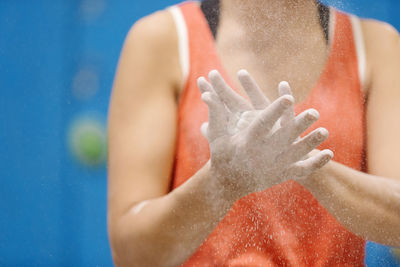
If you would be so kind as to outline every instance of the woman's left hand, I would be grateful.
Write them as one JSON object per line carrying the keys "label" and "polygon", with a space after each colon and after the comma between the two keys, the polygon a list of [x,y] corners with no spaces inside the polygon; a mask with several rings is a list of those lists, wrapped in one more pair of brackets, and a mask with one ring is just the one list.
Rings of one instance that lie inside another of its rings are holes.
{"label": "woman's left hand", "polygon": [[[228,124],[228,132],[232,135],[247,128],[256,117],[266,108],[271,104],[270,100],[266,97],[250,74],[245,70],[238,71],[238,78],[242,86],[245,90],[250,100],[250,103],[243,97],[238,94],[226,84],[221,75],[216,70],[212,70],[209,76],[211,83],[206,82],[203,77],[199,78],[199,88],[202,93],[209,92],[215,93],[229,111]],[[329,158],[333,157],[332,151],[328,150],[320,151],[314,148],[328,137],[328,131],[324,128],[318,128],[302,138],[298,137],[292,146],[296,148],[295,154],[301,153],[304,155],[302,159],[303,163],[312,162],[314,157],[319,157],[329,154]],[[271,133],[278,131],[285,132],[284,128],[294,127],[296,117],[293,108],[287,110],[284,114],[273,126]],[[279,96],[289,95],[292,96],[292,92],[288,82],[283,81],[279,83]],[[205,122],[201,127],[202,134],[208,139],[208,122]],[[303,178],[309,175],[299,175],[298,178]]]}

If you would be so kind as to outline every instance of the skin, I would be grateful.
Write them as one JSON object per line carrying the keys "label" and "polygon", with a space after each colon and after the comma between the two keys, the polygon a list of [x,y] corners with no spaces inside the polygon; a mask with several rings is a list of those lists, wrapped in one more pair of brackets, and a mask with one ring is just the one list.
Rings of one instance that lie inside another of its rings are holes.
{"label": "skin", "polygon": [[[173,20],[168,12],[161,11],[144,18],[135,24],[127,35],[120,59],[113,88],[109,116],[109,146],[108,227],[114,262],[118,266],[177,266],[184,262],[198,247],[231,207],[238,195],[216,191],[210,193],[209,186],[214,179],[210,161],[184,184],[172,192],[168,192],[173,162],[176,134],[177,112],[177,100],[181,93],[182,75],[179,64],[178,41]],[[367,239],[394,246],[400,246],[400,169],[398,153],[400,149],[400,125],[398,121],[400,114],[400,43],[398,34],[392,27],[377,21],[363,20],[362,25],[367,54],[367,81],[365,91],[367,98],[367,146],[368,174],[356,171],[333,161],[301,182],[336,219],[353,232]],[[222,1],[220,25],[216,45],[224,66],[232,77],[236,77],[236,72],[245,66],[258,82],[264,93],[271,100],[279,97],[275,86],[282,80],[290,81],[296,102],[304,99],[319,77],[329,53],[317,19],[314,1],[248,1],[245,6],[238,0]],[[213,199],[223,200],[218,210],[214,208]],[[255,29],[254,25],[269,25]],[[237,29],[237,36],[233,34],[232,28]],[[269,29],[260,34],[260,28]],[[289,7],[294,4],[298,5],[296,9]],[[267,18],[265,14],[277,14]],[[146,199],[146,204],[137,205]]]}
{"label": "skin", "polygon": [[[251,106],[228,86],[218,72],[214,70],[209,73],[210,83],[203,78],[198,78],[198,86],[202,93],[201,99],[209,106],[209,120],[206,132],[206,137],[209,142],[211,157],[211,171],[214,181],[230,194],[239,193],[237,199],[254,192],[263,190],[293,177],[306,177],[311,173],[325,164],[334,155],[329,149],[308,157],[307,154],[326,139],[328,135],[327,129],[321,128],[316,130],[303,139],[298,139],[299,135],[315,122],[319,116],[318,112],[313,109],[306,110],[296,117],[294,115],[285,121],[285,115],[289,110],[293,111],[293,98],[289,95],[285,94],[271,104],[249,74],[245,71],[239,72],[239,78],[251,101]],[[255,113],[253,118],[246,118],[251,112]],[[238,121],[237,119],[238,113],[242,112]],[[243,120],[249,123],[244,125]]]}
{"label": "skin", "polygon": [[351,231],[369,240],[393,246],[400,247],[400,160],[397,154],[400,148],[400,125],[399,121],[400,111],[399,101],[400,97],[400,78],[397,74],[400,70],[400,39],[398,33],[392,26],[377,21],[365,20],[362,25],[366,44],[368,65],[367,92],[367,155],[368,173],[359,172],[332,161],[324,168],[311,175],[309,179],[304,181],[303,185],[312,192],[319,202],[345,226]]}

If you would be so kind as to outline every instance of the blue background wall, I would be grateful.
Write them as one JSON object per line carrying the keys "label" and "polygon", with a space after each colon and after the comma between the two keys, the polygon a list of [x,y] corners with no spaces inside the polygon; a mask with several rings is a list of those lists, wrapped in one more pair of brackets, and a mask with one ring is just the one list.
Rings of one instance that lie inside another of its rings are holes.
{"label": "blue background wall", "polygon": [[[77,0],[49,1],[43,0],[29,1],[0,0],[0,213],[0,266],[108,266],[112,265],[106,230],[106,168],[104,163],[96,166],[83,165],[72,155],[68,145],[68,131],[79,118],[89,118],[104,128],[112,82],[120,50],[126,33],[135,21],[144,15],[180,1]],[[400,2],[396,0],[377,1],[369,0],[338,1],[324,1],[340,8],[365,17],[371,17],[390,22],[400,30]],[[367,247],[370,266],[378,266],[391,256],[390,250],[371,243]]]}

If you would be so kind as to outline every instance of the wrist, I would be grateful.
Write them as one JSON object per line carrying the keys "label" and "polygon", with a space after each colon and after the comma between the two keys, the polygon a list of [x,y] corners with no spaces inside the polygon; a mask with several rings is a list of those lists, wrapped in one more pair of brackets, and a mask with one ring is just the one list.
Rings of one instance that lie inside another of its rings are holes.
{"label": "wrist", "polygon": [[228,188],[221,184],[215,173],[211,169],[211,163],[209,160],[196,174],[183,184],[172,192],[175,201],[180,209],[188,210],[192,210],[196,207],[204,213],[208,213],[207,217],[220,217],[225,215],[227,211],[231,208],[233,204],[237,199]]}
{"label": "wrist", "polygon": [[[326,165],[319,169],[313,172],[307,177],[306,178],[297,180],[297,182],[301,184],[303,186],[309,191],[314,194],[315,193],[321,191],[324,186],[326,182],[327,173],[328,173],[331,166],[332,162],[328,162]],[[318,150],[313,150],[313,152],[318,153]]]}
{"label": "wrist", "polygon": [[240,170],[235,170],[235,168],[230,166],[224,168],[220,166],[224,164],[217,164],[213,163],[218,167],[214,167],[212,162],[210,162],[209,174],[210,184],[211,190],[217,194],[220,198],[233,204],[234,202],[252,192],[248,192],[252,186],[242,183],[251,181],[246,175],[241,173]]}

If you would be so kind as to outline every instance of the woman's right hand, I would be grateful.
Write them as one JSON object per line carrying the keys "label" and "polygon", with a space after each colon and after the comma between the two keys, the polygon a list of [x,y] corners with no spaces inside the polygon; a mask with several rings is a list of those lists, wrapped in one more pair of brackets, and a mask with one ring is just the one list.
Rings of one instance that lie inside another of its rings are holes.
{"label": "woman's right hand", "polygon": [[317,111],[313,109],[306,110],[298,116],[294,116],[293,108],[294,98],[290,95],[283,95],[271,103],[267,99],[249,74],[245,71],[240,71],[238,75],[240,81],[251,101],[251,105],[228,86],[217,71],[211,71],[209,75],[210,83],[203,77],[199,78],[198,85],[202,93],[202,99],[209,107],[209,122],[202,130],[208,140],[210,148],[210,171],[218,186],[227,188],[232,194],[238,198],[257,191],[261,191],[290,179],[302,179],[323,166],[332,158],[333,154],[330,150],[324,150],[312,156],[306,155],[327,138],[328,134],[327,130],[323,128],[316,129],[305,137],[299,140],[299,136],[318,119],[319,115]]}

